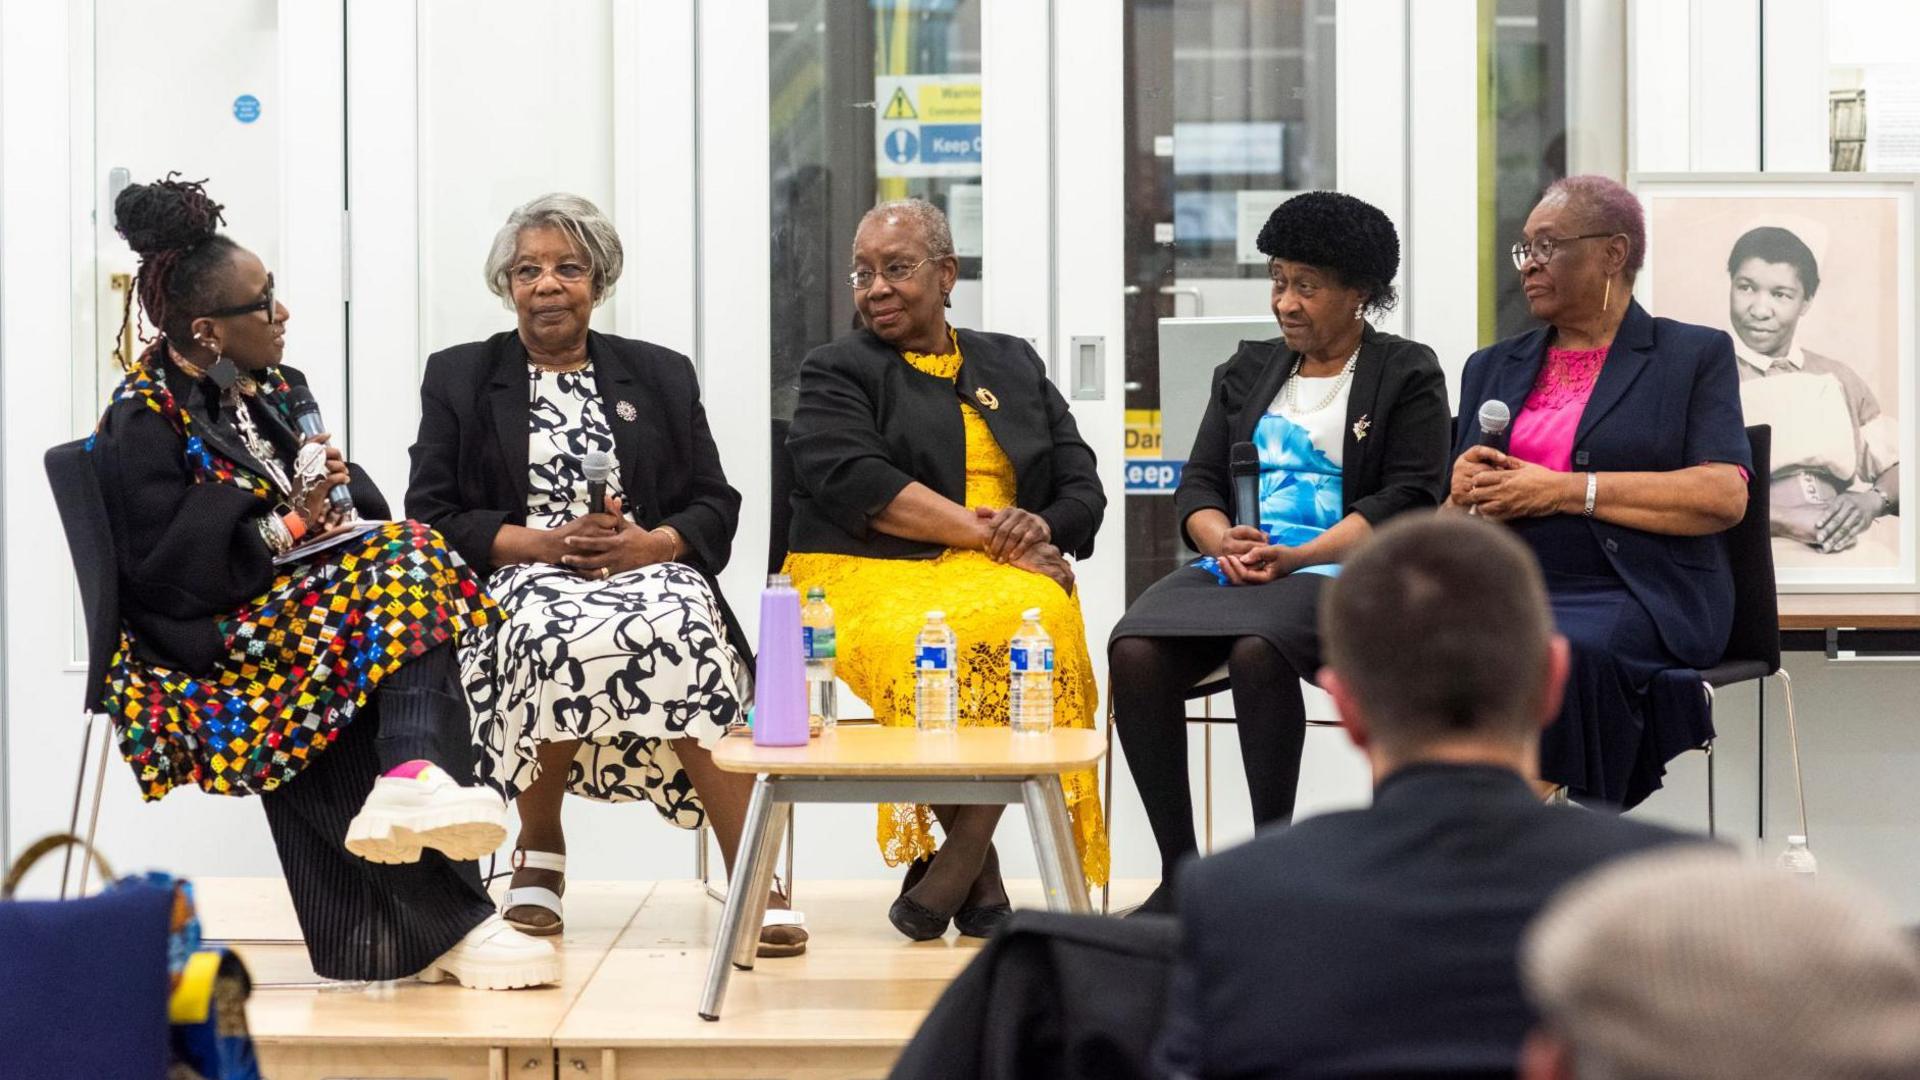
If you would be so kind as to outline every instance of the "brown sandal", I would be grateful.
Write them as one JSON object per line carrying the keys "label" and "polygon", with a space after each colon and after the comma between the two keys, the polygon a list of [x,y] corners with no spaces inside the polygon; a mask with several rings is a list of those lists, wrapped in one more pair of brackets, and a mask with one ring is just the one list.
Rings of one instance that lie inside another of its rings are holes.
{"label": "brown sandal", "polygon": [[809,938],[803,913],[787,909],[768,908],[765,912],[756,955],[765,958],[781,958],[799,956],[805,952]]}

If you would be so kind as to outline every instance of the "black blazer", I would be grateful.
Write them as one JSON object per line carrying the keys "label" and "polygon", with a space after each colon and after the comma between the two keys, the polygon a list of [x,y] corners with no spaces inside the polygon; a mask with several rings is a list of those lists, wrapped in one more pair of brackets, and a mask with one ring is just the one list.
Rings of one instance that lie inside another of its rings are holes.
{"label": "black blazer", "polygon": [[[258,531],[258,520],[281,507],[229,483],[196,483],[185,461],[186,441],[158,414],[137,400],[109,404],[98,426],[90,454],[98,478],[119,566],[99,570],[119,573],[121,614],[142,660],[195,674],[205,674],[228,653],[216,623],[267,591],[274,578],[273,555]],[[168,392],[195,418],[197,434],[216,452],[260,476],[266,471],[248,451],[215,386],[163,364]],[[291,462],[301,439],[284,418],[257,399],[245,399],[259,431],[273,443],[284,465]],[[391,515],[384,497],[364,471],[353,465],[349,490],[362,517],[381,519]],[[278,372],[292,386],[306,385],[302,372],[283,366]]]}
{"label": "black blazer", "polygon": [[[1349,396],[1342,466],[1342,490],[1346,514],[1358,513],[1374,526],[1403,511],[1436,507],[1446,495],[1450,422],[1445,377],[1430,347],[1365,327]],[[1242,342],[1234,356],[1214,370],[1210,399],[1176,492],[1175,508],[1187,546],[1195,548],[1185,521],[1196,511],[1212,508],[1232,516],[1233,496],[1228,468],[1231,445],[1251,439],[1259,420],[1286,383],[1298,355],[1279,339]]]}
{"label": "black blazer", "polygon": [[954,382],[925,374],[907,364],[896,349],[865,329],[813,350],[802,362],[798,401],[787,443],[795,470],[790,550],[888,558],[933,558],[942,552],[941,546],[874,532],[869,523],[911,482],[918,481],[950,500],[965,503],[965,438],[959,400],[973,404],[1014,466],[1017,485],[1016,505],[1047,520],[1055,546],[1078,558],[1090,557],[1106,504],[1092,449],[1079,437],[1071,412],[1029,343],[1018,337],[962,329],[957,335],[964,362]]}
{"label": "black blazer", "polygon": [[[1729,336],[1723,331],[1651,316],[1634,301],[1617,331],[1576,430],[1572,467],[1578,471],[1670,471],[1711,462],[1730,463],[1751,470],[1751,449],[1743,421],[1737,367]],[[1595,541],[1635,598],[1649,611],[1668,649],[1689,667],[1704,668],[1719,662],[1733,626],[1733,587],[1730,565],[1721,536],[1669,536],[1588,519]],[[1543,327],[1482,349],[1470,358],[1463,373],[1456,457],[1481,439],[1476,419],[1481,403],[1497,397],[1518,417],[1545,359],[1550,332]],[[1524,538],[1529,523],[1520,520],[1514,525]]]}
{"label": "black blazer", "polygon": [[1523,929],[1562,886],[1612,858],[1691,839],[1680,833],[1608,814],[1543,806],[1520,775],[1494,767],[1418,764],[1395,771],[1378,786],[1371,808],[1325,815],[1262,833],[1246,845],[1184,865],[1176,887],[1182,936],[1160,1056],[1170,1072],[1203,1077],[1398,1075],[1406,1071],[1510,1072],[1534,1017],[1522,994],[1516,962]]}
{"label": "black blazer", "polygon": [[[493,573],[492,543],[502,524],[526,524],[529,420],[528,354],[516,331],[503,331],[487,339],[442,350],[429,357],[422,385],[422,412],[405,501],[408,515],[435,527],[483,577]],[[728,483],[704,412],[694,368],[686,356],[644,341],[589,332],[588,352],[614,442],[629,517],[644,528],[670,525],[682,535],[687,548],[680,561],[702,572],[726,615],[729,637],[743,657],[751,654],[715,578],[729,560],[742,496]],[[619,405],[632,405],[633,420],[622,418]]]}

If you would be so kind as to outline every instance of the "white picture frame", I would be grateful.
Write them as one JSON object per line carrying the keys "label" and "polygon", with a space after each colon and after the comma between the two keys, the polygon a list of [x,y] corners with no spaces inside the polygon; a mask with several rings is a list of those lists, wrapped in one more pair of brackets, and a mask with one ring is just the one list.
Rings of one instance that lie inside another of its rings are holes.
{"label": "white picture frame", "polygon": [[[1700,174],[1634,174],[1628,182],[1647,211],[1647,252],[1635,293],[1651,314],[1728,331],[1735,344],[1746,422],[1773,426],[1772,491],[1776,579],[1782,592],[1920,592],[1920,550],[1916,550],[1916,431],[1920,429],[1920,378],[1916,378],[1916,241],[1920,234],[1920,176],[1904,174]],[[1838,545],[1820,542],[1820,523],[1840,505],[1878,506],[1877,486],[1895,489],[1894,503],[1863,529],[1846,531]]]}

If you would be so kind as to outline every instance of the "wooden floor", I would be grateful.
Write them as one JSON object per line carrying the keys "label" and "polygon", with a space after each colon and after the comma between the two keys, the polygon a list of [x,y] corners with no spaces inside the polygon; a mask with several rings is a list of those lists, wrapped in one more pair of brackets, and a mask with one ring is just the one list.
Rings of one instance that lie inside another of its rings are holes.
{"label": "wooden floor", "polygon": [[[483,992],[407,982],[359,985],[323,984],[312,974],[282,882],[271,879],[201,879],[194,884],[207,936],[233,940],[257,982],[248,1017],[267,1075],[281,1080],[379,1076],[382,1080],[677,1080],[779,1078],[809,1080],[882,1077],[949,980],[972,958],[980,943],[953,933],[933,942],[907,942],[884,919],[898,884],[879,881],[800,883],[797,905],[805,912],[812,937],[806,956],[758,961],[754,972],[735,972],[720,1022],[703,1022],[695,1011],[721,909],[696,882],[570,884],[563,978],[558,987],[509,992]],[[1139,900],[1151,883],[1123,882],[1115,888],[1115,904]],[[1015,904],[1039,905],[1038,883],[1012,882]]]}

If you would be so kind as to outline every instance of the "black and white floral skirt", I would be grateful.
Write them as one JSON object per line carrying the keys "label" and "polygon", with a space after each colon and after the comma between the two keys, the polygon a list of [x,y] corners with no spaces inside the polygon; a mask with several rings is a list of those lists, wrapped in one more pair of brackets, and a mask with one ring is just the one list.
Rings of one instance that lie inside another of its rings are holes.
{"label": "black and white floral skirt", "polygon": [[704,811],[671,743],[685,737],[711,748],[741,712],[750,682],[744,661],[728,643],[720,607],[701,575],[682,563],[662,563],[595,580],[549,564],[504,567],[489,579],[487,589],[507,615],[462,640],[462,680],[474,714],[477,773],[511,800],[537,779],[542,744],[581,739],[566,780],[569,792],[604,801],[648,800],[674,825],[693,829],[704,823]]}

